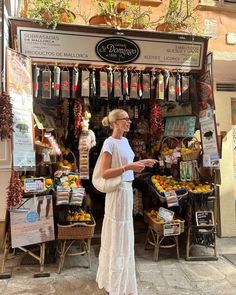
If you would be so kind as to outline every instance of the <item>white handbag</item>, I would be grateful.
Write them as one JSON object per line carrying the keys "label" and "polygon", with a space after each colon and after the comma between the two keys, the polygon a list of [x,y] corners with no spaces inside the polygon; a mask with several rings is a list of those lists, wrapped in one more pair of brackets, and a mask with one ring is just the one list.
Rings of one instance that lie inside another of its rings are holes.
{"label": "white handbag", "polygon": [[[96,163],[93,173],[92,178],[92,183],[97,190],[104,193],[108,193],[112,192],[116,190],[120,184],[122,180],[122,175],[121,175],[107,179],[104,179],[101,175],[101,159],[103,152],[104,151],[101,151]],[[120,156],[117,145],[115,143],[113,146],[111,168],[116,168],[122,166]]]}

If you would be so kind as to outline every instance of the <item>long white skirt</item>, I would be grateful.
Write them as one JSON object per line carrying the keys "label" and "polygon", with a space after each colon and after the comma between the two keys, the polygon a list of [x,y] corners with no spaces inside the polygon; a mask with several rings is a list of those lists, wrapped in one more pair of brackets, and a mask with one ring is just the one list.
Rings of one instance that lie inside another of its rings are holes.
{"label": "long white skirt", "polygon": [[103,222],[101,237],[101,247],[99,255],[99,265],[96,280],[98,284],[99,288],[104,288],[111,295],[127,295],[131,293],[137,295],[137,288],[135,268],[134,249],[134,241],[133,218],[132,212],[133,210],[133,199],[132,182],[123,182],[116,191],[113,192],[106,195],[105,204],[105,214]]}

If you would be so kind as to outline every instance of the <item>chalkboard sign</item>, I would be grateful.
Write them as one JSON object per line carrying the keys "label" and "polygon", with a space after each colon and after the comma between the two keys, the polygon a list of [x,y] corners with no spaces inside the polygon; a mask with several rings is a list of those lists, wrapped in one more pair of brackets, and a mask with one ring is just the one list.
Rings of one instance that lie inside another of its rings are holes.
{"label": "chalkboard sign", "polygon": [[197,226],[214,225],[214,218],[213,211],[196,211],[196,222]]}

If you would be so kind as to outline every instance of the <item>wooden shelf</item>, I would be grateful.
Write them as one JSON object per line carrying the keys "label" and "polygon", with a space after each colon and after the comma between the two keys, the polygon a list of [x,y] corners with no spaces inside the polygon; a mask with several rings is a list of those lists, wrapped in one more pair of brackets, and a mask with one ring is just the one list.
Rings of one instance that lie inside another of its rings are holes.
{"label": "wooden shelf", "polygon": [[[140,0],[140,5],[145,6],[151,6],[156,7],[163,3],[163,1],[161,0]],[[139,4],[139,0],[131,0],[129,1],[133,4]]]}
{"label": "wooden shelf", "polygon": [[218,4],[213,4],[201,3],[196,6],[195,10],[208,11],[221,11],[236,13],[236,3],[235,5],[231,5],[223,4],[224,5]]}

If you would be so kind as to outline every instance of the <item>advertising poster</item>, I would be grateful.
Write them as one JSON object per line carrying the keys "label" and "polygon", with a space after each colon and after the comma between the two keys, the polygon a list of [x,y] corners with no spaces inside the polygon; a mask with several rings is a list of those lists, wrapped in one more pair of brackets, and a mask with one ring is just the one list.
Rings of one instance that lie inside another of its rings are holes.
{"label": "advertising poster", "polygon": [[212,109],[208,109],[200,112],[200,125],[202,141],[203,153],[203,166],[206,167],[219,167],[219,157],[218,150],[217,137],[215,119]]}
{"label": "advertising poster", "polygon": [[13,120],[14,124],[13,126],[14,130],[13,137],[13,164],[15,170],[33,170],[35,166],[35,157],[33,135],[33,120],[32,116],[33,110],[32,83],[32,74],[31,59],[11,49],[7,48],[6,54],[7,62],[7,91],[10,96],[13,109]]}
{"label": "advertising poster", "polygon": [[35,167],[35,155],[33,137],[33,130],[32,113],[30,112],[17,109],[14,109],[13,128],[14,128],[13,139],[13,159],[14,167],[18,167],[17,170],[22,169],[25,167]]}
{"label": "advertising poster", "polygon": [[236,98],[231,98],[231,112],[232,130],[232,136],[233,154],[233,171],[234,179],[236,179]]}
{"label": "advertising poster", "polygon": [[196,121],[196,117],[194,116],[182,116],[178,117],[172,117],[166,118],[165,130],[164,134],[165,136],[182,137],[193,137],[195,130]]}
{"label": "advertising poster", "polygon": [[12,101],[13,109],[17,109],[26,110],[32,112],[33,108],[32,99],[33,101],[32,94],[32,75],[31,60],[30,58],[18,53],[11,49],[7,48],[7,88],[8,92],[11,97]]}
{"label": "advertising poster", "polygon": [[45,195],[41,196],[38,196],[31,198],[26,199],[25,203],[21,207],[17,209],[13,209],[10,211],[11,233],[12,248],[22,247],[24,246],[50,241],[55,239],[54,228],[52,196],[50,195]]}

